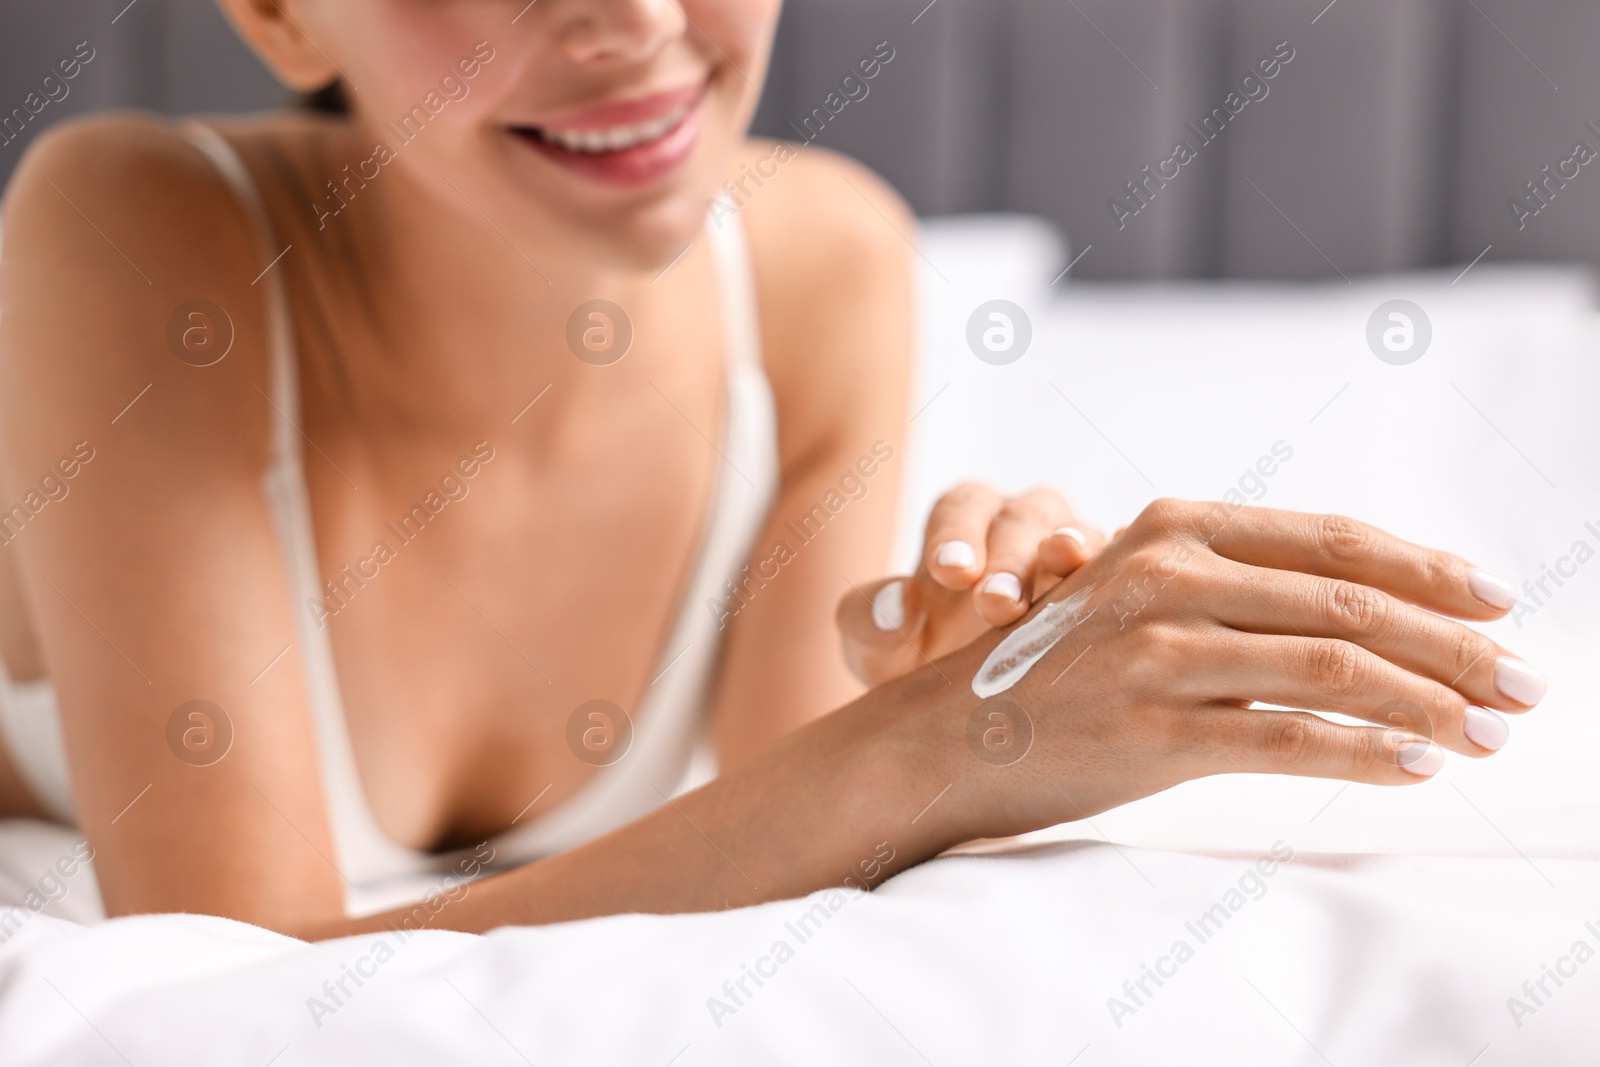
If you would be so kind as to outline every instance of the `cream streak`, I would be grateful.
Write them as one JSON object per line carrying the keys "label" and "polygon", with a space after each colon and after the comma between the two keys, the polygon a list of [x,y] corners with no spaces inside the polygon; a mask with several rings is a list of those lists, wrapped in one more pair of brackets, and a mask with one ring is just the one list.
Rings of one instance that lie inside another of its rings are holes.
{"label": "cream streak", "polygon": [[978,697],[986,699],[1007,691],[1020,681],[1035,664],[1069,633],[1094,613],[1093,609],[1084,614],[1083,609],[1093,590],[1092,584],[1062,600],[1048,604],[1035,616],[1006,636],[991,652],[975,675],[971,687]]}

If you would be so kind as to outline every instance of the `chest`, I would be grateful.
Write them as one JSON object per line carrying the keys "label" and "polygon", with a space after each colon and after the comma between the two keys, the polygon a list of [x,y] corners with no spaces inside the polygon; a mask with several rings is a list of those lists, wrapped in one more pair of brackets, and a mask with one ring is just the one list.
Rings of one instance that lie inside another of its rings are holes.
{"label": "chest", "polygon": [[419,847],[479,839],[506,828],[537,794],[544,810],[578,789],[595,770],[566,744],[569,718],[585,702],[603,698],[634,714],[669,653],[664,644],[685,603],[686,579],[698,560],[708,512],[723,472],[716,445],[724,413],[725,383],[716,333],[695,329],[643,348],[633,365],[581,369],[614,373],[602,383],[540,380],[539,365],[510,370],[496,389],[429,388],[436,408],[407,397],[376,416],[327,381],[305,390],[306,474],[323,597],[307,607],[329,635],[357,771],[379,824],[396,840]]}

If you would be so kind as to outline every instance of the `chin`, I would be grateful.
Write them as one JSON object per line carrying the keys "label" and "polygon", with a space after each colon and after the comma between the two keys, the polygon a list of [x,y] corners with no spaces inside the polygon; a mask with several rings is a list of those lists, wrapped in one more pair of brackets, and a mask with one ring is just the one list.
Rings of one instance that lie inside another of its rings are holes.
{"label": "chin", "polygon": [[630,211],[611,213],[579,220],[569,216],[562,221],[570,236],[569,246],[581,257],[604,269],[648,273],[652,278],[700,238],[706,224],[708,192],[677,193],[662,201]]}

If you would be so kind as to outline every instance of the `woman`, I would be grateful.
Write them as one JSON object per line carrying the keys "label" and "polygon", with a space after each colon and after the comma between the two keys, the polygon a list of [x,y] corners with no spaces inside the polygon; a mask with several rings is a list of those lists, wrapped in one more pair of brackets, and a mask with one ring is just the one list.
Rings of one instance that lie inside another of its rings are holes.
{"label": "woman", "polygon": [[[353,112],[178,128],[134,115],[78,124],[40,141],[8,190],[1,341],[8,498],[25,502],[6,527],[7,811],[73,815],[90,843],[108,912],[208,911],[314,939],[415,920],[465,931],[626,911],[710,909],[799,894],[854,876],[871,882],[958,842],[1077,819],[1199,775],[1259,769],[1398,785],[1434,774],[1446,749],[1482,757],[1505,741],[1504,719],[1537,703],[1543,681],[1491,642],[1433,613],[1491,620],[1511,606],[1510,587],[1459,560],[1342,519],[1160,501],[1106,546],[1051,492],[1006,502],[978,486],[955,491],[934,511],[918,576],[868,585],[884,556],[905,413],[909,310],[905,210],[882,184],[839,158],[799,151],[730,218],[706,207],[720,185],[781,151],[743,140],[777,19],[777,0],[224,0],[234,24],[287,84],[306,93],[339,85]],[[668,803],[708,699],[723,777]],[[874,688],[825,717],[852,695],[827,617],[836,599],[849,662]],[[425,912],[400,904],[423,872],[454,882]],[[1368,728],[1248,706],[1255,700],[1367,717]],[[70,776],[36,726],[59,720]]]}

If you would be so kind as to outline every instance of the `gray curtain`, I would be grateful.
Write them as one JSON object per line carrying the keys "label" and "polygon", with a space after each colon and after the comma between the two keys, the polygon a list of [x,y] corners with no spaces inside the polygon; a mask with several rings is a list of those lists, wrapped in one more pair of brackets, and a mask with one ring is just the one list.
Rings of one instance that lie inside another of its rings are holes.
{"label": "gray curtain", "polygon": [[[875,42],[891,41],[896,60],[815,139],[878,167],[925,214],[1009,209],[1043,214],[1061,225],[1082,257],[1073,274],[1084,278],[1331,277],[1469,262],[1487,249],[1486,260],[1600,260],[1600,168],[1568,163],[1579,140],[1600,152],[1600,83],[1600,4],[1553,0],[1090,0],[791,0],[758,130],[795,137],[792,121],[819,105]],[[1295,53],[1208,144],[1187,127],[1221,106],[1280,41]],[[1183,139],[1196,155],[1160,186],[1161,166]],[[1513,196],[1540,211],[1531,217],[1510,210]],[[1118,199],[1141,209],[1129,218],[1110,206]],[[1129,199],[1128,182],[1140,180],[1143,200]],[[1544,203],[1531,197],[1527,183],[1537,180]]]}
{"label": "gray curtain", "polygon": [[[273,107],[290,97],[237,38],[211,0],[91,0],[5,0],[0,10],[0,119],[10,117],[9,134],[21,134],[0,147],[0,183],[8,178],[25,148],[41,130],[60,120],[108,108],[139,108],[172,114],[241,112]],[[58,64],[84,43],[94,55],[66,85],[66,95],[55,101],[61,89],[45,90],[44,79],[52,75],[60,82]],[[35,115],[29,114],[28,94],[50,101]],[[14,114],[18,108],[28,117],[25,124]]]}
{"label": "gray curtain", "polygon": [[[1558,0],[1053,0],[788,0],[756,129],[765,135],[809,139],[861,159],[887,176],[923,214],[1017,210],[1048,216],[1070,235],[1079,278],[1324,277],[1490,260],[1600,260],[1600,167],[1577,162],[1579,142],[1600,153],[1600,4]],[[249,110],[284,102],[284,93],[236,39],[208,0],[9,0],[0,17],[0,106],[9,114],[83,40],[96,51],[63,100],[49,103],[0,153],[1,180],[39,128],[64,117],[106,107],[141,107],[172,113]],[[1257,67],[1282,41],[1294,53],[1268,80]],[[882,43],[894,52],[867,80],[859,67]],[[1180,140],[1194,151],[1187,163],[1174,161]]]}

